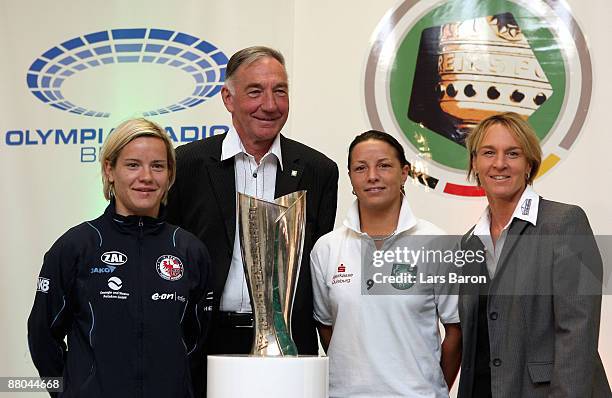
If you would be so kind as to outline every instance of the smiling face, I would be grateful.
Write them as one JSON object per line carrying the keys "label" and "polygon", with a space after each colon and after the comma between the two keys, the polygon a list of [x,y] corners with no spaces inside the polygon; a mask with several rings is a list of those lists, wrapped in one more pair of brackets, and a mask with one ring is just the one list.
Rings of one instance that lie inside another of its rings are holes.
{"label": "smiling face", "polygon": [[113,183],[116,209],[117,213],[125,216],[132,215],[157,217],[162,199],[169,188],[170,180],[167,157],[167,151],[164,141],[160,138],[144,136],[135,139],[130,142],[121,150],[114,166],[107,161],[105,165],[105,173],[109,181]]}
{"label": "smiling face", "polygon": [[227,109],[232,115],[232,123],[246,148],[264,145],[270,145],[287,120],[289,108],[288,87],[288,80],[284,66],[273,57],[263,57],[247,65],[240,66],[231,78],[230,82],[222,90],[222,98]]}
{"label": "smiling face", "polygon": [[349,175],[353,189],[359,201],[360,209],[382,210],[401,203],[401,188],[407,179],[409,166],[401,166],[396,150],[390,145],[383,141],[373,139],[361,142],[354,147],[351,154],[351,162],[349,166]]}
{"label": "smiling face", "polygon": [[531,170],[523,149],[518,141],[511,131],[501,124],[493,124],[485,133],[481,143],[472,162],[472,166],[477,174],[480,184],[485,191],[489,202],[498,200],[515,204],[517,203],[526,186],[527,176]]}

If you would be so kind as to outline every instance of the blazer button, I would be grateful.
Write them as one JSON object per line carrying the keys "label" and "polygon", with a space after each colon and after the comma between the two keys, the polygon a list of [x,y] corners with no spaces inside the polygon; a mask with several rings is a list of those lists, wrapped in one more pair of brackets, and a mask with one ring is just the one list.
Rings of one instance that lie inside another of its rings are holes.
{"label": "blazer button", "polygon": [[497,367],[501,366],[502,361],[500,360],[502,359],[496,358],[492,361],[492,362],[495,367]]}
{"label": "blazer button", "polygon": [[491,312],[490,315],[490,319],[493,320],[497,320],[498,318],[498,313],[496,312]]}

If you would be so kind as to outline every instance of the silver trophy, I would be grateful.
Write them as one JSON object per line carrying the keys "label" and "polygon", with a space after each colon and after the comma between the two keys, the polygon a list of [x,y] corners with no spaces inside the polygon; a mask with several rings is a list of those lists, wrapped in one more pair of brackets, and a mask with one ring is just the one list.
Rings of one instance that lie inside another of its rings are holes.
{"label": "silver trophy", "polygon": [[254,340],[250,355],[259,356],[297,356],[297,348],[291,337],[291,315],[294,297],[298,279],[303,248],[306,214],[306,191],[299,191],[284,196],[270,202],[240,193],[238,193],[238,219],[242,258],[254,316]]}

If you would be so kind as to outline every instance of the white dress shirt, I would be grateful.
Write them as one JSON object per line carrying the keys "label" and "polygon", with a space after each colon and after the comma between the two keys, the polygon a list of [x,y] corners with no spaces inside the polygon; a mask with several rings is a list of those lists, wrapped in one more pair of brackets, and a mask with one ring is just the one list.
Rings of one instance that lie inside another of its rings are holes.
{"label": "white dress shirt", "polygon": [[492,280],[494,278],[497,267],[504,244],[507,237],[509,227],[514,218],[521,219],[530,223],[536,227],[539,202],[539,195],[535,192],[531,186],[527,186],[518,202],[516,207],[508,223],[503,229],[496,243],[494,245],[491,235],[490,228],[491,224],[490,215],[490,208],[487,207],[474,228],[473,235],[477,235],[485,247],[486,262],[489,275]]}
{"label": "white dress shirt", "polygon": [[[283,170],[280,142],[280,133],[276,137],[267,153],[261,158],[258,165],[253,155],[247,153],[237,133],[232,129],[228,133],[222,144],[221,161],[234,157],[235,183],[236,191],[269,201],[274,200],[277,163]],[[246,280],[244,272],[239,239],[238,219],[236,215],[236,225],[232,258],[228,275],[220,303],[220,310],[230,312],[252,312]]]}

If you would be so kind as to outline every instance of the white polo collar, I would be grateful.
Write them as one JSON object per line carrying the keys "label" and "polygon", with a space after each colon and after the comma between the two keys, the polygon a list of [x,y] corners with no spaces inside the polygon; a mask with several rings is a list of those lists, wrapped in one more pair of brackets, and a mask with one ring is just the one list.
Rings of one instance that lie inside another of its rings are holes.
{"label": "white polo collar", "polygon": [[[244,147],[237,133],[234,129],[230,129],[223,141],[222,146],[221,161],[234,157],[238,154],[243,153],[250,156]],[[282,155],[280,141],[280,132],[275,138],[267,153],[261,158],[261,162],[270,155],[274,155],[277,159],[281,170],[283,169]]]}
{"label": "white polo collar", "polygon": [[[528,222],[536,227],[540,197],[529,184],[523,192],[508,223],[504,228],[505,229],[509,226],[513,219],[520,219]],[[473,235],[478,235],[482,236],[486,235],[490,235],[490,208],[487,206],[474,228]]]}
{"label": "white polo collar", "polygon": [[[396,235],[412,228],[417,224],[417,220],[413,213],[405,195],[402,195],[402,200],[398,223],[397,227],[394,233]],[[359,234],[364,235],[366,234],[361,232],[360,223],[358,200],[355,199],[348,211],[347,215],[343,223],[343,225]]]}

